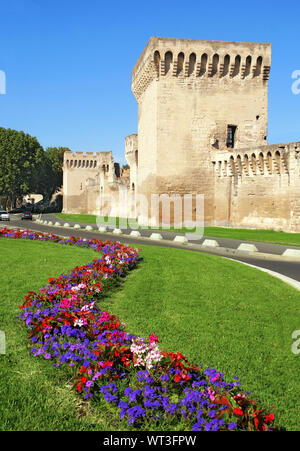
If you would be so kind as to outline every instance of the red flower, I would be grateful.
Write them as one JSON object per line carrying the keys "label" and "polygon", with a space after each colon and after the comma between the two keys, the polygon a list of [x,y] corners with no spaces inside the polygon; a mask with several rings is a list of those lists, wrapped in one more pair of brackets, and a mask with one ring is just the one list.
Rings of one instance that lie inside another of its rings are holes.
{"label": "red flower", "polygon": [[235,408],[234,411],[235,414],[239,415],[243,415],[243,410],[239,408]]}
{"label": "red flower", "polygon": [[190,376],[188,375],[182,374],[182,378],[187,382],[190,378]]}
{"label": "red flower", "polygon": [[275,418],[274,414],[269,414],[271,415],[267,415],[265,419],[265,420],[267,423],[271,423],[273,422]]}
{"label": "red flower", "polygon": [[175,382],[179,382],[181,379],[181,375],[180,374],[176,374],[175,378],[174,379]]}

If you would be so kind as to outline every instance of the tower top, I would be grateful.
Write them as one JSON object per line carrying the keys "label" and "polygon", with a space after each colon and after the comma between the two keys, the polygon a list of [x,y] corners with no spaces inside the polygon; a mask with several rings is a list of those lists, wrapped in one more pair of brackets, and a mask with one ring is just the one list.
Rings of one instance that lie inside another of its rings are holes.
{"label": "tower top", "polygon": [[156,37],[151,37],[132,71],[132,90],[137,100],[145,90],[152,80],[167,76],[176,77],[191,77],[198,79],[217,77],[221,78],[252,79],[261,80],[265,82],[268,80],[271,63],[271,43],[240,42],[234,41],[221,41]]}

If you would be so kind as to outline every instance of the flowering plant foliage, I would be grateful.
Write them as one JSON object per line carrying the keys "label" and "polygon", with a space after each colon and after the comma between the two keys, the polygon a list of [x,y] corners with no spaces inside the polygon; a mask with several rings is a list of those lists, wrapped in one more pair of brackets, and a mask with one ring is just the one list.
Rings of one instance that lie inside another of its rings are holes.
{"label": "flowering plant foliage", "polygon": [[20,318],[28,328],[32,354],[50,360],[55,367],[67,366],[74,368],[74,387],[78,393],[86,399],[103,395],[105,400],[119,410],[120,417],[127,419],[129,425],[136,428],[171,428],[197,431],[238,430],[253,430],[262,431],[271,430],[275,415],[259,407],[256,402],[248,398],[248,393],[242,393],[237,377],[233,383],[226,383],[223,373],[213,369],[203,369],[190,363],[185,356],[180,353],[167,352],[160,349],[158,338],[152,333],[148,339],[126,333],[125,326],[118,317],[100,309],[98,302],[109,282],[126,275],[128,271],[135,267],[139,258],[139,251],[121,243],[84,240],[73,237],[65,239],[56,235],[2,228],[0,232],[0,237],[48,241],[91,248],[100,253],[101,257],[86,265],[75,267],[69,275],[62,274],[56,278],[49,278],[47,286],[43,287],[37,292],[29,291],[21,308]]}

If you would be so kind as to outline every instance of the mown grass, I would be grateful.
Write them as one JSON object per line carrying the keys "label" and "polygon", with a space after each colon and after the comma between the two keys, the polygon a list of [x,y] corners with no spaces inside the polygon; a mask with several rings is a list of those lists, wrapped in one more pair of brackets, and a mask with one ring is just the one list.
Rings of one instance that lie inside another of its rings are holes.
{"label": "mown grass", "polygon": [[205,367],[213,367],[225,373],[226,380],[231,380],[235,376],[239,377],[244,390],[251,392],[251,397],[258,400],[266,407],[275,406],[277,410],[277,426],[295,430],[300,429],[300,383],[299,379],[300,357],[292,353],[292,332],[300,328],[300,293],[279,280],[257,270],[238,263],[210,255],[194,253],[187,250],[157,248],[142,246],[144,261],[137,270],[130,273],[122,290],[114,293],[103,302],[103,307],[112,313],[118,314],[125,323],[129,332],[148,337],[152,333],[159,336],[161,347],[169,351],[180,351],[196,364],[201,364]]}
{"label": "mown grass", "polygon": [[[204,235],[209,237],[224,238],[248,241],[269,243],[274,244],[279,244],[289,246],[300,246],[300,233],[292,233],[270,230],[245,229],[237,228],[214,227],[206,226],[204,229]],[[96,220],[97,216],[93,215],[78,215],[57,213],[57,216],[62,220],[92,224],[96,224]],[[175,229],[172,227],[168,229],[160,227],[159,230],[167,230],[179,233],[193,233],[193,229],[180,228],[182,229]],[[105,221],[107,225],[114,225],[119,228],[119,218],[106,218]]]}
{"label": "mown grass", "polygon": [[96,224],[96,220],[97,216],[93,215],[83,214],[72,214],[56,213],[55,216],[56,216],[60,219],[66,221],[77,222],[89,224]]}
{"label": "mown grass", "polygon": [[293,246],[300,246],[300,233],[291,233],[279,231],[269,230],[238,229],[217,227],[205,227],[205,235],[208,236],[220,238],[226,238],[249,241],[260,242]]}
{"label": "mown grass", "polygon": [[[138,267],[128,275],[120,287],[104,297],[101,303],[103,309],[116,314],[126,323],[128,332],[145,336],[153,332],[160,337],[160,346],[165,350],[183,352],[193,363],[222,370],[228,382],[235,376],[240,377],[243,389],[251,392],[251,396],[267,407],[274,405],[277,410],[277,426],[293,430],[300,430],[300,384],[299,377],[300,357],[292,353],[292,332],[299,329],[300,307],[300,293],[265,273],[219,257],[181,250],[147,246],[142,246],[143,260]],[[95,258],[95,253],[89,250],[48,243],[0,239],[0,272],[1,276],[0,329],[6,331],[7,345],[6,354],[0,356],[0,429],[5,430],[104,430],[111,431],[126,427],[112,408],[103,403],[96,408],[93,404],[80,402],[70,384],[71,373],[53,368],[49,361],[32,357],[27,346],[28,342],[26,333],[16,318],[18,307],[29,290],[36,290],[46,284],[49,277],[68,272],[78,264],[83,264]]]}
{"label": "mown grass", "polygon": [[[64,246],[57,244],[0,238],[0,278],[1,282],[0,305],[0,330],[5,331],[6,341],[6,355],[0,355],[0,430],[10,431],[77,430],[115,430],[118,426],[117,415],[108,414],[110,421],[90,408],[89,404],[81,402],[75,392],[70,381],[72,374],[66,371],[54,369],[49,361],[33,357],[29,351],[27,334],[20,321],[16,317],[19,313],[19,306],[24,302],[24,296],[31,290],[37,290],[48,283],[48,278],[57,276],[61,273],[69,273],[73,267],[89,262],[96,257],[95,252],[89,249]],[[106,404],[101,407],[106,408]]]}

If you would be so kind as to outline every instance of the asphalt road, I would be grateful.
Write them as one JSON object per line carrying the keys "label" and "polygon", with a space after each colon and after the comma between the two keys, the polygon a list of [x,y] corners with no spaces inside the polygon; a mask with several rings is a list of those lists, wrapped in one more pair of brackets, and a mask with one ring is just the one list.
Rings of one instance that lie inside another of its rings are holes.
{"label": "asphalt road", "polygon": [[[294,248],[299,250],[299,247],[295,246],[288,246],[277,244],[267,243],[252,241],[250,242],[255,245],[259,252],[280,255],[288,248]],[[245,240],[241,240],[226,238],[216,238],[208,236],[204,236],[197,240],[190,240],[191,243],[196,244],[202,244],[205,239],[215,239],[219,243],[220,247],[223,247],[233,249],[237,249],[240,244],[245,242]],[[47,214],[43,214],[42,219],[46,221],[58,222],[62,223],[67,222],[72,226],[76,224],[80,224],[83,228],[87,225],[91,225],[96,231],[99,227],[95,224],[89,224],[77,222],[65,221],[58,219],[52,212]],[[164,239],[172,241],[176,235],[184,235],[184,233],[180,233],[161,230],[159,232]],[[157,232],[157,230],[140,229],[141,236],[149,237],[153,232]],[[124,233],[125,235],[130,233],[132,229],[124,229]],[[107,229],[112,231],[116,227],[111,227],[107,226]]]}
{"label": "asphalt road", "polygon": [[[151,245],[165,247],[179,248],[188,251],[199,252],[217,255],[215,250],[213,253],[208,250],[204,250],[177,244],[172,242],[158,241],[153,242],[144,238],[134,239],[133,237],[124,235],[118,236],[108,233],[92,232],[88,232],[84,230],[68,229],[59,228],[46,225],[39,224],[29,220],[21,220],[19,215],[11,215],[11,221],[7,222],[3,221],[0,225],[13,226],[23,228],[27,228],[36,231],[51,233],[59,235],[80,237],[88,239],[95,238],[103,241],[112,240],[122,242],[135,244],[136,246],[143,245]],[[295,280],[300,281],[300,263],[268,259],[263,259],[252,257],[230,256],[230,258],[239,261],[243,262],[263,268],[282,274]],[[278,245],[265,247],[258,249],[262,252],[281,254],[286,247],[280,246],[280,252],[278,249]],[[235,249],[241,241],[237,240],[226,240],[225,246],[231,248],[230,243],[232,241],[232,248]],[[171,235],[167,239],[172,239],[176,234]],[[218,241],[222,247],[221,239],[217,238]],[[202,242],[204,238],[200,241]]]}

